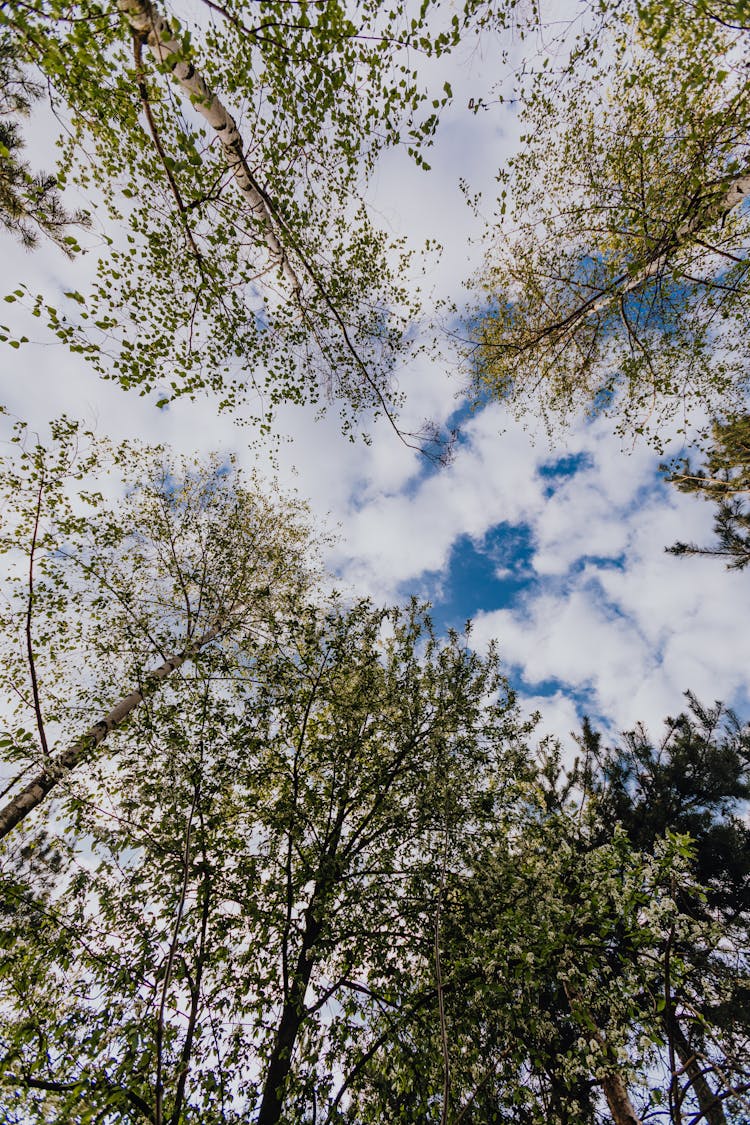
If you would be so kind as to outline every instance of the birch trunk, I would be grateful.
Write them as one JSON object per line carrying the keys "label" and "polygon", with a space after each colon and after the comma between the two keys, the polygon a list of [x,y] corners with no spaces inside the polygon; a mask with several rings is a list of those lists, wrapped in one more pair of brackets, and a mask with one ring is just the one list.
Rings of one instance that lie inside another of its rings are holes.
{"label": "birch trunk", "polygon": [[83,735],[62,752],[0,811],[0,840],[6,835],[44,800],[51,790],[98,746],[104,741],[110,732],[118,726],[173,672],[219,635],[219,625],[213,627],[179,653],[169,658],[161,665],[146,675],[144,688],[132,692],[125,697]]}
{"label": "birch trunk", "polygon": [[157,61],[167,66],[175,79],[189,97],[194,108],[204,119],[220,140],[228,169],[232,172],[238,188],[251,210],[267,247],[272,264],[280,271],[289,283],[296,301],[301,297],[301,283],[276,232],[276,226],[265,195],[254,176],[245,158],[242,140],[235,120],[192,63],[185,60],[181,44],[174,36],[168,21],[148,0],[118,0],[119,9],[125,15],[134,34],[146,44]]}
{"label": "birch trunk", "polygon": [[724,218],[750,196],[750,172],[745,172],[730,183],[717,202],[709,206],[678,228],[665,251],[646,261],[634,275],[623,273],[614,280],[607,291],[585,302],[563,319],[540,332],[533,342],[521,346],[520,350],[525,350],[548,336],[560,335],[575,328],[580,322],[605,310],[617,300],[637,290],[651,278],[659,275],[668,264],[671,255],[683,246],[688,245],[694,236],[710,225]]}

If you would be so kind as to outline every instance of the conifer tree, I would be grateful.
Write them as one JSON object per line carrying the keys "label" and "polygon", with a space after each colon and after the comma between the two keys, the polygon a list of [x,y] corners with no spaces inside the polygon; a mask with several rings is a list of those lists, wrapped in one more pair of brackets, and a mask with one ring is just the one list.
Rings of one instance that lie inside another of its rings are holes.
{"label": "conifer tree", "polygon": [[703,464],[696,467],[687,458],[668,466],[668,479],[682,491],[713,501],[717,505],[714,526],[718,541],[713,545],[705,547],[679,542],[668,548],[669,552],[676,555],[705,555],[725,558],[727,569],[744,569],[750,562],[750,426],[750,414],[739,414],[722,421],[715,420],[712,427],[712,440],[705,451]]}
{"label": "conifer tree", "polygon": [[0,35],[0,225],[13,234],[28,248],[36,247],[40,231],[50,237],[71,257],[78,243],[71,231],[72,225],[89,226],[89,216],[83,212],[68,213],[64,208],[55,176],[44,173],[32,173],[22,157],[24,142],[21,130],[21,119],[29,113],[32,103],[41,96],[42,86],[30,79],[15,57],[13,42],[6,32]]}
{"label": "conifer tree", "polygon": [[669,1103],[676,1115],[684,1101],[694,1099],[700,1119],[711,1125],[724,1125],[749,1109],[750,1071],[746,1065],[750,1026],[747,1016],[750,997],[750,969],[745,958],[750,932],[750,833],[745,816],[750,794],[750,729],[720,704],[708,709],[688,692],[688,711],[666,721],[666,732],[657,744],[641,726],[626,734],[618,746],[603,748],[601,737],[586,722],[581,742],[585,754],[577,776],[592,800],[590,811],[598,825],[599,840],[608,839],[614,825],[621,825],[635,849],[653,855],[666,835],[676,833],[689,836],[696,889],[672,892],[681,914],[701,921],[718,923],[719,944],[704,946],[699,937],[699,927],[678,941],[670,933],[669,959],[693,966],[679,988],[669,979],[669,961],[665,961],[665,1000],[660,1006],[670,1061]]}

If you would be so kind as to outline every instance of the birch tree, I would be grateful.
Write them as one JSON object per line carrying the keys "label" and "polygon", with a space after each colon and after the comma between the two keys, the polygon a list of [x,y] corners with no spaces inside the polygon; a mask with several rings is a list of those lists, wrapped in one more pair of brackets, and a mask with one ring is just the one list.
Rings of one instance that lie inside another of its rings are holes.
{"label": "birch tree", "polygon": [[19,54],[44,76],[67,129],[59,176],[99,200],[103,242],[94,285],[68,291],[68,305],[17,291],[65,342],[92,361],[103,375],[145,392],[157,389],[162,401],[211,387],[227,407],[250,395],[261,422],[279,401],[338,401],[350,423],[356,411],[373,409],[391,415],[399,398],[390,375],[408,348],[407,328],[417,309],[402,281],[409,256],[372,223],[363,201],[367,181],[383,148],[400,143],[421,163],[450,90],[427,93],[418,84],[411,53],[441,54],[457,42],[477,4],[434,25],[430,3],[412,17],[400,1],[389,10],[370,0],[350,11],[337,0],[311,4],[208,2],[192,16],[141,0],[66,5],[44,0],[0,13]]}
{"label": "birch tree", "polygon": [[115,731],[186,665],[205,658],[208,648],[226,652],[241,638],[261,633],[278,607],[312,582],[314,563],[304,506],[291,499],[275,503],[265,498],[256,481],[245,484],[231,462],[204,468],[169,459],[164,449],[109,445],[64,419],[54,424],[48,447],[18,426],[3,460],[2,548],[7,571],[0,622],[3,649],[2,678],[5,707],[2,749],[5,771],[0,829],[4,836],[52,793],[75,809],[77,767],[106,770],[110,743],[118,745]]}
{"label": "birch tree", "polygon": [[711,17],[709,5],[675,9],[672,23],[647,5],[606,8],[613,31],[602,29],[577,45],[568,75],[539,78],[523,106],[524,147],[502,172],[501,221],[491,241],[481,285],[486,296],[472,329],[474,376],[477,393],[501,398],[519,409],[539,409],[550,425],[576,412],[613,414],[621,433],[649,433],[658,443],[659,425],[675,417],[683,428],[694,404],[712,413],[737,411],[747,390],[747,197],[750,190],[748,143],[750,108],[745,70],[746,32]]}

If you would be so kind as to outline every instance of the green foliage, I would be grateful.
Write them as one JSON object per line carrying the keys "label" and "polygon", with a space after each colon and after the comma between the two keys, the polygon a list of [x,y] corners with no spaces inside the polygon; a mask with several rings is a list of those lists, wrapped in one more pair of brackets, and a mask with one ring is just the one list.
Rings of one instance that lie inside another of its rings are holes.
{"label": "green foliage", "polygon": [[750,111],[744,65],[744,32],[723,26],[702,5],[642,6],[602,4],[594,15],[602,23],[575,42],[568,70],[543,70],[522,99],[523,149],[502,173],[501,215],[511,209],[493,236],[480,284],[486,295],[471,326],[476,394],[501,398],[517,409],[537,409],[550,425],[577,412],[613,414],[621,433],[647,433],[658,443],[662,423],[699,403],[715,414],[739,409],[747,389],[747,208],[742,205],[750,189],[747,141]]}
{"label": "green foliage", "polygon": [[[712,1125],[729,1119],[704,1110],[718,1090],[727,1113],[743,1113],[746,1064],[747,827],[739,814],[749,792],[747,731],[717,707],[674,719],[657,748],[640,728],[610,752],[587,726],[583,761],[566,774],[553,745],[534,758],[494,651],[480,658],[457,633],[440,642],[422,608],[383,610],[318,594],[304,509],[287,499],[271,503],[228,465],[169,464],[163,451],[110,446],[62,419],[46,447],[18,427],[7,457],[2,545],[10,575],[3,617],[4,688],[14,710],[1,743],[7,797],[22,791],[29,774],[54,775],[59,752],[135,684],[141,696],[125,722],[58,776],[48,798],[5,835],[0,853],[0,1084],[11,1121],[233,1123],[253,1117],[264,1125],[402,1121],[595,1125],[617,1088],[656,1120],[671,1120],[677,1102]],[[149,685],[151,668],[218,623],[212,638],[158,685]]]}
{"label": "green foliage", "polygon": [[[569,1125],[627,1119],[615,1113],[610,1096],[617,1081],[643,1120],[721,1123],[743,1120],[748,1110],[747,1031],[748,828],[742,820],[748,794],[748,731],[719,706],[705,710],[691,697],[691,714],[668,720],[666,737],[656,746],[640,727],[609,751],[587,724],[581,744],[585,754],[572,771],[563,770],[558,749],[548,745],[535,767],[519,771],[515,796],[491,832],[475,838],[446,882],[441,942],[449,1068],[449,1120]],[[435,1092],[442,1083],[435,1017],[420,1003],[430,987],[429,975],[414,982],[410,1019],[385,1057],[378,1057],[361,1077],[356,1114],[341,1121],[446,1120]],[[402,1095],[408,1099],[409,1111],[399,1111]]]}
{"label": "green foliage", "polygon": [[[137,715],[120,737],[120,751],[103,773],[87,773],[73,830],[24,850],[9,836],[3,858],[3,891],[11,924],[0,967],[3,1100],[27,1121],[106,1121],[241,1121],[256,1107],[261,1120],[305,1122],[333,1107],[338,1085],[373,1049],[388,1052],[388,1041],[376,1041],[381,1016],[397,1027],[414,975],[429,962],[439,849],[446,817],[451,825],[452,863],[460,863],[461,842],[487,830],[507,802],[521,749],[514,745],[521,731],[494,656],[483,662],[456,636],[439,645],[422,612],[308,606],[301,602],[276,618],[266,638],[221,654],[211,652]],[[13,940],[25,917],[36,921],[23,940]]]}
{"label": "green foliage", "polygon": [[705,451],[704,464],[695,468],[687,458],[662,467],[668,470],[668,479],[682,491],[696,494],[717,504],[714,526],[717,537],[717,544],[702,548],[696,545],[678,542],[667,550],[675,555],[707,555],[725,558],[727,569],[744,569],[750,562],[750,512],[746,497],[750,490],[750,415],[741,414],[713,423],[711,441]]}
{"label": "green foliage", "polygon": [[[66,122],[58,178],[94,195],[103,233],[95,280],[75,303],[28,298],[59,339],[89,360],[103,376],[142,393],[165,386],[167,398],[211,388],[227,408],[260,396],[255,421],[264,426],[278,403],[339,401],[347,428],[359,410],[392,413],[400,400],[390,374],[410,345],[406,333],[418,304],[401,282],[410,256],[373,224],[361,200],[377,157],[389,145],[404,144],[421,163],[449,92],[431,100],[418,83],[411,52],[437,56],[454,47],[477,10],[480,25],[495,17],[473,1],[441,27],[426,2],[413,17],[399,0],[390,10],[376,0],[364,0],[351,10],[337,0],[291,5],[282,0],[255,5],[232,1],[169,17],[163,26],[176,44],[168,58],[159,63],[133,22],[140,12],[155,27],[161,14],[147,2],[105,5],[87,0],[70,7],[51,0],[35,1],[0,13],[15,52],[49,82],[58,112]],[[239,123],[240,135],[232,160],[254,184],[255,202],[242,198],[219,133],[209,128],[174,75],[198,73]]]}
{"label": "green foliage", "polygon": [[[664,999],[656,1006],[663,1021],[663,1038],[672,1076],[665,1099],[672,1114],[689,1099],[694,1100],[701,1119],[712,1125],[743,1119],[748,1110],[747,1044],[750,1032],[747,1015],[750,992],[750,967],[747,956],[750,915],[750,835],[746,821],[750,784],[750,729],[721,704],[706,709],[688,692],[689,711],[667,720],[665,734],[657,744],[641,726],[626,734],[619,745],[604,748],[600,737],[585,723],[581,745],[585,755],[574,774],[590,800],[589,811],[601,840],[610,838],[613,823],[621,825],[632,845],[645,854],[657,854],[662,839],[676,833],[690,844],[686,850],[698,886],[673,884],[670,892],[681,917],[692,921],[688,929],[675,927],[663,942]],[[672,971],[676,964],[685,975],[677,982]],[[711,923],[717,927],[714,939],[710,935]]]}
{"label": "green foliage", "polygon": [[723,500],[750,491],[750,414],[734,415],[725,420],[714,420],[712,427],[711,441],[705,450],[705,458],[702,465],[694,468],[688,458],[674,462],[668,467],[669,472],[668,479],[684,492],[695,493],[712,500]]}
{"label": "green foliage", "polygon": [[[446,1017],[450,1047],[451,1115],[474,1122],[578,1123],[599,1121],[604,1077],[615,1071],[637,1082],[654,1062],[659,1019],[651,1013],[659,986],[659,969],[648,957],[674,919],[676,909],[669,895],[669,881],[683,865],[679,840],[668,844],[657,859],[637,854],[620,831],[607,843],[595,844],[588,828],[566,812],[549,813],[538,788],[510,836],[499,833],[479,847],[471,869],[455,880],[448,891],[445,929]],[[414,1075],[409,1082],[428,1091],[435,1083],[435,1059],[413,1033],[418,1047],[389,1060]],[[389,1119],[392,1077],[386,1068],[381,1079],[364,1092],[363,1103],[374,1104],[369,1121]],[[636,1010],[636,996],[645,989],[649,995],[645,1008]],[[633,1046],[635,1020],[640,1024],[640,1040]],[[441,1120],[438,1111],[424,1120]]]}
{"label": "green foliage", "polygon": [[89,226],[89,217],[85,212],[67,213],[62,204],[55,177],[42,173],[33,174],[19,156],[24,146],[18,118],[28,113],[32,102],[41,96],[42,87],[30,80],[16,59],[12,40],[5,33],[0,35],[0,225],[17,236],[25,247],[32,248],[37,244],[40,231],[52,238],[70,258],[79,245],[70,230],[72,225]]}
{"label": "green foliage", "polygon": [[[213,645],[222,650],[262,625],[271,609],[310,586],[315,569],[305,506],[292,499],[267,500],[256,481],[245,481],[231,463],[202,466],[135,443],[115,447],[64,418],[53,424],[51,441],[45,447],[22,426],[15,426],[3,460],[0,545],[6,577],[0,615],[1,679],[6,704],[3,755],[16,776],[6,793],[34,770],[52,768],[59,752],[73,743],[133,689],[152,690],[150,671],[213,629]],[[76,798],[68,781],[63,791]]]}

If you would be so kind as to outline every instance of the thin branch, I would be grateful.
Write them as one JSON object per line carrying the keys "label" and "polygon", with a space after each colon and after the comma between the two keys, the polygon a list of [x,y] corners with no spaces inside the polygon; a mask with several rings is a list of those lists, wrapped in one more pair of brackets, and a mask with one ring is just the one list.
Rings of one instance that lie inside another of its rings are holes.
{"label": "thin branch", "polygon": [[142,40],[134,31],[133,36],[133,45],[137,85],[146,120],[156,149],[160,158],[179,212],[190,245],[200,266],[202,262],[202,256],[199,248],[196,243],[188,217],[188,208],[185,204],[173,173],[170,167],[152,112],[146,83],[143,71],[142,54]]}
{"label": "thin branch", "polygon": [[157,1017],[156,1034],[156,1054],[155,1125],[163,1125],[163,1047],[164,1019],[168,990],[170,985],[186,898],[189,879],[189,867],[192,824],[198,800],[199,789],[196,783],[187,823],[183,856],[183,875],[174,927],[166,964]]}
{"label": "thin branch", "polygon": [[[41,1090],[56,1093],[68,1093],[81,1085],[81,1079],[66,1083],[4,1073],[3,1081],[14,1082],[27,1088]],[[104,1085],[108,1091],[120,1093],[150,1122],[155,1124],[155,1116],[150,1106],[138,1094],[131,1090],[112,1083],[103,1076],[97,1075],[96,1079],[86,1080],[91,1085]]]}
{"label": "thin branch", "polygon": [[34,563],[38,537],[42,501],[45,483],[44,469],[42,464],[29,557],[27,610],[25,628],[27,658],[30,674],[36,721],[43,755],[46,760],[50,755],[41,705],[32,640],[32,622],[34,599]]}
{"label": "thin branch", "polygon": [[440,928],[442,901],[444,892],[447,857],[448,831],[446,823],[444,840],[440,879],[434,925],[434,948],[436,983],[440,1026],[440,1033],[443,1073],[443,1092],[440,1125],[447,1125],[448,1121],[450,1090],[450,1059],[444,1001],[444,993],[441,962],[440,941]]}
{"label": "thin branch", "polygon": [[199,944],[196,966],[195,980],[191,985],[191,1003],[187,1029],[180,1060],[180,1068],[170,1125],[179,1125],[199,1008],[203,973],[206,957],[206,943],[211,901],[211,882],[205,840],[205,826],[202,806],[200,800],[198,786],[196,785],[196,800],[201,832],[201,840],[200,844],[203,870],[203,901],[201,909]]}

